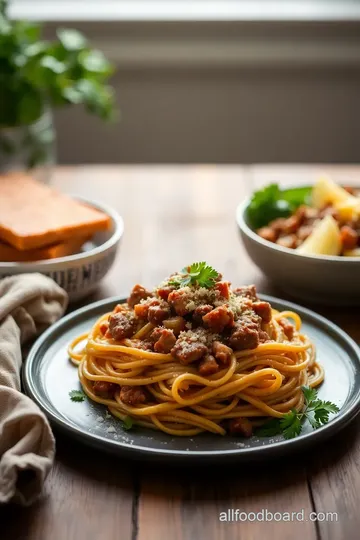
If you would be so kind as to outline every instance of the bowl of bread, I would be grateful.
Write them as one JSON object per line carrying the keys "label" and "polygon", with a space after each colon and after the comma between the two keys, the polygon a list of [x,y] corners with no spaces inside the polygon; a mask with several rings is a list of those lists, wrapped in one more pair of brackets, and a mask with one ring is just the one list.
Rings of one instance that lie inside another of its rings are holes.
{"label": "bowl of bread", "polygon": [[70,301],[77,301],[93,291],[112,266],[115,259],[124,228],[122,218],[113,210],[105,205],[78,197],[71,197],[41,183],[24,173],[9,173],[0,177],[0,278],[22,273],[37,272],[47,275],[68,292]]}

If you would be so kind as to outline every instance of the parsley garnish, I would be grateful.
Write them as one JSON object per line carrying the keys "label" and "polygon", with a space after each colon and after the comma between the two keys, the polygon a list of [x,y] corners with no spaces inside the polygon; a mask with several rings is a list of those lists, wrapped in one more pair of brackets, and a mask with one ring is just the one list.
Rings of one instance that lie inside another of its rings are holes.
{"label": "parsley garnish", "polygon": [[281,190],[277,184],[271,184],[254,193],[247,209],[247,215],[250,225],[256,229],[266,225],[274,219],[280,217],[288,217],[302,204],[308,204],[311,194],[311,187],[304,187]]}
{"label": "parsley garnish", "polygon": [[182,269],[181,274],[175,276],[169,280],[168,284],[172,286],[179,287],[184,287],[184,286],[197,284],[201,287],[210,288],[214,286],[216,279],[219,275],[217,271],[210,266],[205,262],[196,262],[189,266]]}
{"label": "parsley garnish", "polygon": [[122,421],[123,423],[123,428],[128,431],[129,430],[131,430],[133,426],[133,421],[131,417],[129,416],[125,416]]}
{"label": "parsley garnish", "polygon": [[81,390],[73,390],[69,392],[70,399],[75,402],[81,402],[85,400],[86,394]]}
{"label": "parsley garnish", "polygon": [[316,389],[304,386],[302,388],[305,400],[305,407],[303,411],[297,412],[295,408],[280,419],[274,418],[267,422],[256,431],[256,435],[261,436],[272,436],[282,434],[285,439],[290,439],[299,435],[302,430],[302,421],[305,417],[314,429],[316,429],[328,423],[330,414],[339,412],[339,408],[335,404],[328,401],[323,401],[318,399]]}

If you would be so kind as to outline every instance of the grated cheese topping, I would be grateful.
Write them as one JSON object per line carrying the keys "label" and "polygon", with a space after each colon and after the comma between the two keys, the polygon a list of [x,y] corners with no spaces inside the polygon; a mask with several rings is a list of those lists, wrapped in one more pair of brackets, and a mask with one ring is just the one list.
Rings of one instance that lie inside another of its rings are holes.
{"label": "grated cheese topping", "polygon": [[220,340],[220,335],[213,333],[206,329],[201,327],[199,327],[194,330],[182,331],[179,335],[178,339],[185,343],[184,344],[188,343],[190,347],[190,345],[194,343],[201,343],[209,347],[211,346],[214,341]]}

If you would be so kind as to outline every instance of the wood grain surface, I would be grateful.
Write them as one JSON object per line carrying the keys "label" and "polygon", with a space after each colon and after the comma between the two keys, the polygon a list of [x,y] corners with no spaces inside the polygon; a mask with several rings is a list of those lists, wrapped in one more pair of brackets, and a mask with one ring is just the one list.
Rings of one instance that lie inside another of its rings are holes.
{"label": "wood grain surface", "polygon": [[[128,462],[90,449],[57,433],[57,456],[53,469],[46,482],[43,496],[34,506],[24,509],[10,505],[0,507],[0,540],[224,540],[276,538],[280,540],[291,539],[354,540],[359,538],[360,522],[360,450],[359,421],[356,420],[335,438],[301,455],[245,466],[211,466],[188,469]],[[270,285],[248,258],[241,244],[235,223],[236,205],[255,188],[274,181],[287,185],[312,183],[321,170],[330,173],[334,179],[348,183],[360,183],[360,166],[200,166],[97,166],[65,167],[57,169],[53,183],[59,189],[109,204],[121,213],[125,222],[125,233],[116,263],[96,293],[83,304],[112,295],[127,293],[134,283],[140,282],[147,286],[154,285],[170,272],[196,260],[207,260],[235,284],[255,283],[261,292],[287,297]],[[360,341],[360,317],[357,309],[309,306],[336,322],[356,340]],[[242,521],[227,523],[219,520],[220,513],[231,509],[247,512],[296,512],[300,521]],[[312,521],[311,512],[336,512],[338,517],[320,515],[318,521]]]}

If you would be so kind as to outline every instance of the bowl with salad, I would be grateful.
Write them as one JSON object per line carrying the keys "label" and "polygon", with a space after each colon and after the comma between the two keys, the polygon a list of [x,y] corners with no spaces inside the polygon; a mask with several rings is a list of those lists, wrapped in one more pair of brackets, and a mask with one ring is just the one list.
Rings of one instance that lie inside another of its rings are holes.
{"label": "bowl with salad", "polygon": [[237,211],[237,222],[242,240],[249,255],[255,264],[278,286],[293,296],[310,301],[336,305],[360,305],[360,189],[338,185],[328,177],[322,176],[311,186],[305,186],[283,189],[278,184],[271,184],[253,193],[250,198],[239,205]]}

